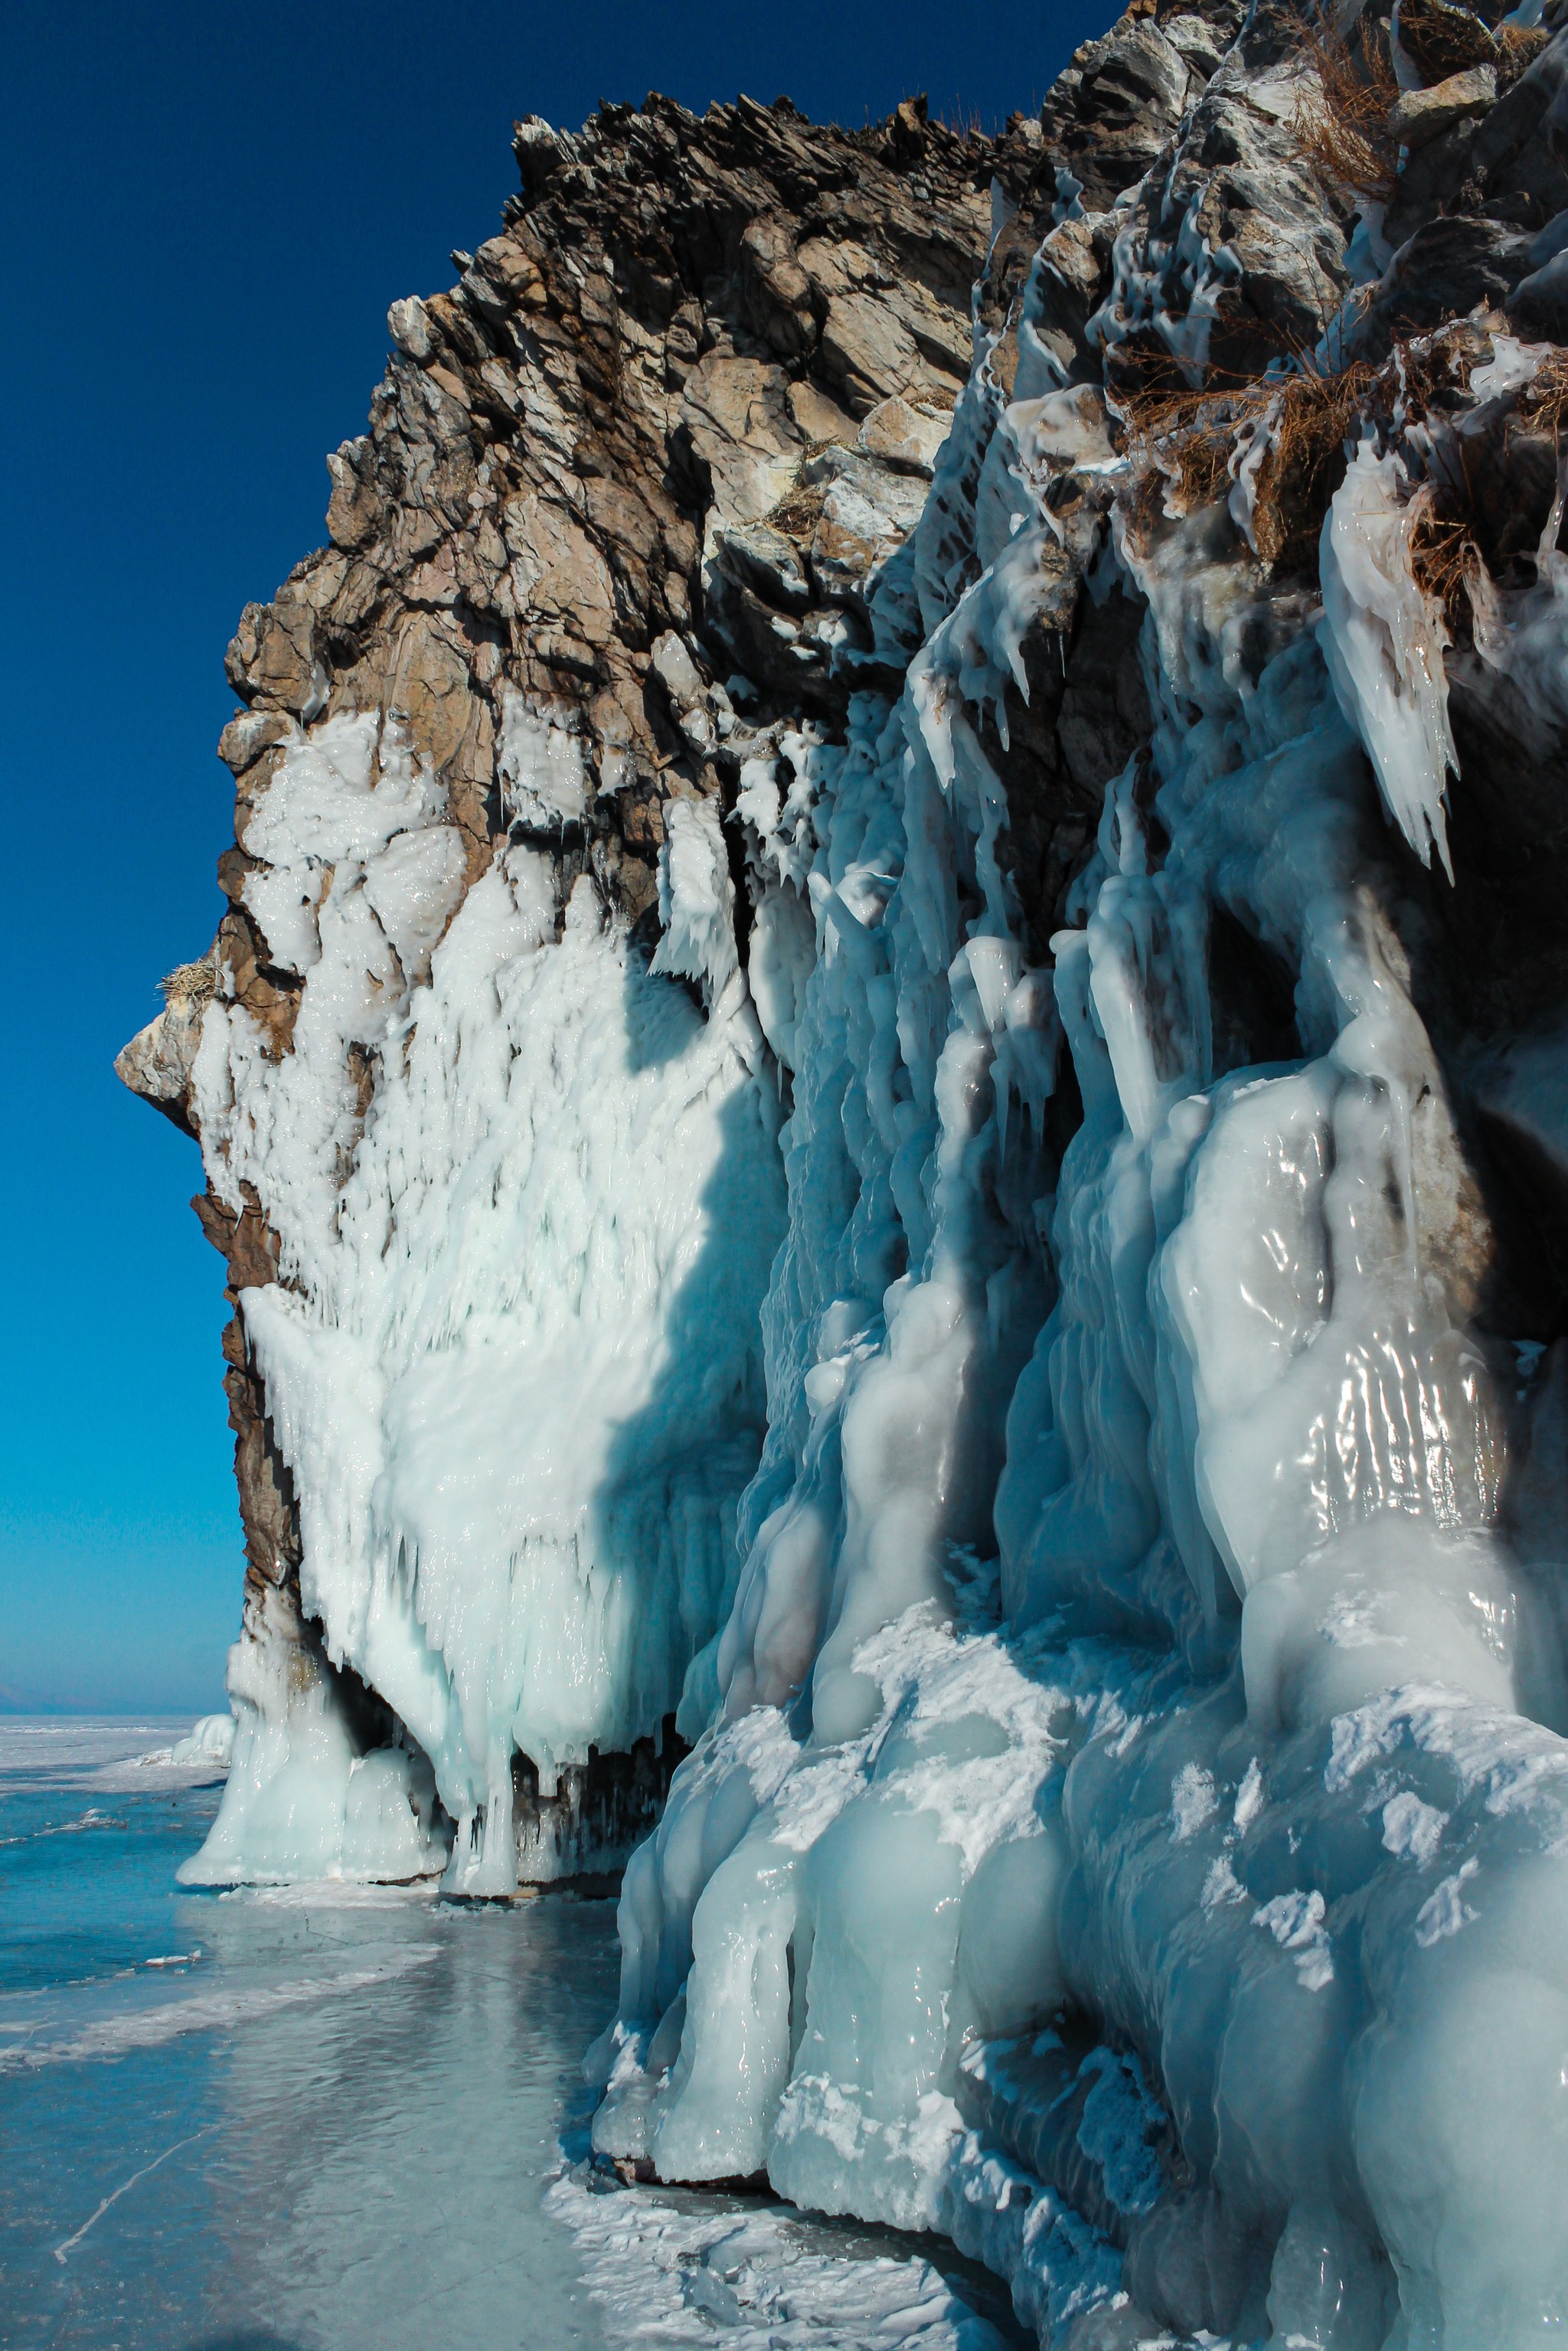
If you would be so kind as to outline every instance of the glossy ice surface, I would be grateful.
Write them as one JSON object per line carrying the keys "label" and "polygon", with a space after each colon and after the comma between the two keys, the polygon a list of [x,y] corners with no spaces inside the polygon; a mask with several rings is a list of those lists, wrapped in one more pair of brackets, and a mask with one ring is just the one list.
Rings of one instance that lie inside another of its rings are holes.
{"label": "glossy ice surface", "polygon": [[871,2231],[837,2232],[759,2201],[598,2191],[559,2153],[582,2109],[580,2054],[613,2006],[613,1905],[559,1893],[517,1905],[452,1905],[413,1889],[323,1886],[227,1895],[183,1893],[173,1872],[204,1835],[219,1800],[211,1768],[128,1761],[171,1748],[187,1724],[0,1724],[0,2344],[99,2351],[426,2351],[449,2345],[545,2351],[630,2343],[800,2341],[849,2351],[863,2326],[928,2351],[989,2351],[997,2340],[916,2250]]}

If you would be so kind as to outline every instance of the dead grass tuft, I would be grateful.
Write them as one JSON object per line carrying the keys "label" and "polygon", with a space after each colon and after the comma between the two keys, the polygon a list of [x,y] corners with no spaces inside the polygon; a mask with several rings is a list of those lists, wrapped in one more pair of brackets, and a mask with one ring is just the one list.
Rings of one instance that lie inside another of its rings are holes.
{"label": "dead grass tuft", "polygon": [[1127,402],[1129,449],[1141,483],[1153,497],[1173,488],[1182,507],[1188,511],[1215,503],[1227,488],[1230,455],[1240,429],[1264,413],[1273,392],[1260,381],[1229,390],[1156,391],[1134,394]]}
{"label": "dead grass tuft", "polygon": [[1388,117],[1400,94],[1383,26],[1360,23],[1350,43],[1326,33],[1319,22],[1308,16],[1302,20],[1301,49],[1309,78],[1291,125],[1297,149],[1332,185],[1356,195],[1385,201],[1394,193],[1399,151],[1388,133]]}
{"label": "dead grass tuft", "polygon": [[1519,393],[1519,406],[1533,429],[1550,433],[1561,440],[1564,420],[1568,415],[1568,350],[1553,350],[1542,360],[1531,382]]}
{"label": "dead grass tuft", "polygon": [[210,958],[204,957],[199,960],[177,966],[157,983],[166,1004],[188,1002],[204,1003],[212,998],[214,988],[214,977]]}
{"label": "dead grass tuft", "polygon": [[825,482],[817,485],[797,486],[766,516],[767,524],[802,548],[810,544],[825,505],[829,484]]}
{"label": "dead grass tuft", "polygon": [[1546,26],[1528,27],[1511,26],[1505,23],[1496,27],[1494,36],[1498,48],[1497,77],[1499,94],[1502,94],[1522,75],[1549,45],[1552,36]]}
{"label": "dead grass tuft", "polygon": [[1441,515],[1434,498],[1417,492],[1410,543],[1411,573],[1418,587],[1442,609],[1451,634],[1458,634],[1461,622],[1473,604],[1473,587],[1485,570],[1484,559],[1465,518]]}
{"label": "dead grass tuft", "polygon": [[[1251,473],[1251,531],[1258,557],[1279,579],[1315,583],[1322,524],[1360,430],[1372,424],[1392,446],[1425,419],[1434,427],[1422,443],[1405,443],[1407,462],[1420,476],[1407,508],[1413,579],[1443,614],[1453,642],[1477,641],[1497,623],[1497,581],[1534,559],[1551,488],[1568,459],[1568,349],[1548,350],[1531,382],[1519,388],[1497,432],[1474,436],[1448,429],[1447,420],[1460,406],[1486,323],[1469,319],[1434,336],[1396,343],[1380,366],[1358,360],[1336,370],[1323,370],[1299,350],[1290,373],[1197,390],[1149,389],[1124,396],[1120,407],[1132,475],[1124,495],[1128,520],[1145,545],[1158,537],[1166,516],[1220,506],[1242,466],[1249,434],[1262,434],[1265,446]],[[1516,432],[1536,445],[1533,456],[1512,463],[1509,445]],[[1542,465],[1541,440],[1556,445],[1556,465]]]}
{"label": "dead grass tuft", "polygon": [[1152,523],[1157,501],[1171,488],[1184,511],[1216,504],[1227,494],[1240,434],[1267,421],[1270,438],[1254,484],[1253,530],[1260,557],[1272,566],[1309,569],[1323,514],[1343,472],[1345,445],[1376,380],[1375,371],[1361,361],[1332,373],[1311,370],[1230,389],[1141,396],[1128,404],[1129,444],[1139,480],[1134,512]]}
{"label": "dead grass tuft", "polygon": [[1285,380],[1267,455],[1260,467],[1254,503],[1254,535],[1261,559],[1273,565],[1294,569],[1314,564],[1316,544],[1329,503],[1343,475],[1348,444],[1375,383],[1375,371],[1364,362],[1354,361],[1336,372],[1305,371]]}

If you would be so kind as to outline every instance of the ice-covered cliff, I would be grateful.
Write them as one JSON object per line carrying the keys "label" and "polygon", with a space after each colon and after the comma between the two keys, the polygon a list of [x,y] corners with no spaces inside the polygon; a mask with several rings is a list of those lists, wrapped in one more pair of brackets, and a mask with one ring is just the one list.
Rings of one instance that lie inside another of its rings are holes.
{"label": "ice-covered cliff", "polygon": [[235,640],[236,822],[220,934],[120,1067],[199,1138],[236,1311],[225,1346],[248,1553],[234,1776],[197,1876],[418,1876],[483,1892],[632,1855],[623,1884],[622,2016],[596,2052],[599,2149],[632,2175],[769,2179],[800,2203],[948,2233],[1003,2272],[1042,2343],[1084,2351],[1156,2341],[1502,2351],[1568,2326],[1568,571],[1559,443],[1568,378],[1568,33],[1431,0],[1301,15],[1139,4],[998,141],[956,136],[912,102],[873,132],[823,131],[775,107],[607,109],[576,137],[520,124],[521,193],[449,294],[398,303],[369,434],[334,457],[329,541]]}

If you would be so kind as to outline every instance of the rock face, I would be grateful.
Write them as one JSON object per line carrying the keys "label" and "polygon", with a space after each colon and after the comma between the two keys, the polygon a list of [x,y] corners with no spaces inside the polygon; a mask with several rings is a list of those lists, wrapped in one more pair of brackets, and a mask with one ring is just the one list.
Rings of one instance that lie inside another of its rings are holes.
{"label": "rock face", "polygon": [[125,1081],[199,1138],[235,1312],[225,1346],[248,1557],[234,1776],[198,1877],[423,1875],[477,1894],[624,1858],[622,2012],[601,2045],[597,2150],[626,2172],[701,2181],[759,2174],[810,2207],[946,2231],[1004,2273],[1043,2344],[1523,2345],[1563,2321],[1568,1800],[1563,1497],[1568,1387],[1568,592],[1558,440],[1568,401],[1568,32],[1419,0],[1314,34],[1284,7],[1136,5],[999,139],[958,138],[910,101],[872,132],[817,129],[788,107],[607,109],[578,135],[518,125],[519,193],[448,293],[395,303],[369,433],[333,457],[329,545],[243,621],[230,654],[236,819],[220,935],[119,1062]]}

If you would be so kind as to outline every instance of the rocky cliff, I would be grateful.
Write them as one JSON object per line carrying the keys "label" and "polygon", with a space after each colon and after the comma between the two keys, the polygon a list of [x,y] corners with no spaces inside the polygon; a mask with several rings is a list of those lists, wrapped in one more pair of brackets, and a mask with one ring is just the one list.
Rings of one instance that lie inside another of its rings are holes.
{"label": "rocky cliff", "polygon": [[1568,30],[1434,0],[1310,14],[1139,4],[998,140],[956,136],[914,101],[862,134],[767,107],[606,109],[578,135],[518,125],[519,192],[449,293],[397,303],[369,433],[333,457],[329,538],[230,649],[236,820],[220,936],[119,1063],[126,1081],[199,1136],[236,1313],[225,1344],[248,1558],[235,1776],[198,1876],[417,1875],[486,1893],[623,1856],[622,2014],[599,2049],[598,2153],[627,2177],[770,2180],[799,2202],[947,2232],[1004,2273],[1043,2343],[1512,2346],[1563,2323],[1568,1782],[1563,1539],[1568,1316],[1568,588],[1560,430],[1568,402]]}

